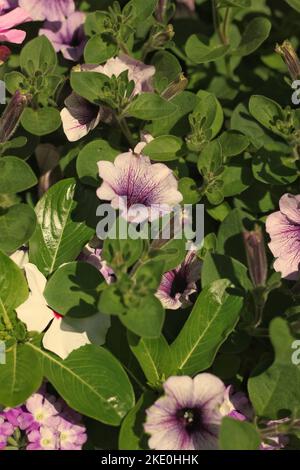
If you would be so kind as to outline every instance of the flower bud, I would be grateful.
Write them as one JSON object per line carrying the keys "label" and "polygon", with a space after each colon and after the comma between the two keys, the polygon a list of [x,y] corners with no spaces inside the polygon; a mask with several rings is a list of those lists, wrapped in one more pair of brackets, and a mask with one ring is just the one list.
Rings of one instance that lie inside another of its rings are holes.
{"label": "flower bud", "polygon": [[4,64],[7,60],[11,54],[11,50],[6,46],[5,45],[1,45],[0,48],[0,66]]}
{"label": "flower bud", "polygon": [[281,55],[287,66],[291,77],[294,80],[300,77],[300,62],[296,52],[295,51],[291,43],[287,40],[285,40],[282,45],[277,44],[275,50],[277,53]]}
{"label": "flower bud", "polygon": [[243,232],[243,235],[247,258],[249,273],[254,286],[264,286],[267,278],[267,263],[264,240],[263,234],[260,228],[257,226],[254,231],[247,231]]}
{"label": "flower bud", "polygon": [[184,91],[188,83],[188,81],[186,77],[185,77],[183,73],[181,73],[177,79],[169,84],[167,88],[163,91],[162,96],[164,99],[169,100],[173,99],[176,96],[183,91]]}
{"label": "flower bud", "polygon": [[17,90],[12,97],[5,110],[0,120],[0,142],[2,143],[8,141],[15,131],[19,123],[22,113],[26,106],[30,102],[31,96],[23,94],[18,90]]}

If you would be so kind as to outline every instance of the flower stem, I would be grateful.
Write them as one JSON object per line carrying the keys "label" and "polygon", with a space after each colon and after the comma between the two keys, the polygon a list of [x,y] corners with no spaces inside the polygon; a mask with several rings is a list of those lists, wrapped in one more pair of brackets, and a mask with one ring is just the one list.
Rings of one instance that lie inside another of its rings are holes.
{"label": "flower stem", "polygon": [[121,130],[122,130],[122,132],[126,138],[132,149],[135,147],[135,143],[134,139],[127,122],[125,118],[118,118],[118,122]]}

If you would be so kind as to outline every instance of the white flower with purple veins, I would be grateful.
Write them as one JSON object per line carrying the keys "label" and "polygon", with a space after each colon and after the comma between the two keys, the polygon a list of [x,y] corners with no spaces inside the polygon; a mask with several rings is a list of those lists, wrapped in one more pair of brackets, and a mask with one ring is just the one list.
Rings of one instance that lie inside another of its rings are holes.
{"label": "white flower with purple veins", "polygon": [[[96,128],[100,121],[108,124],[111,120],[111,112],[104,106],[99,107],[93,104],[73,93],[65,100],[65,107],[61,112],[61,117],[64,131],[69,141],[76,141],[88,134],[92,130]],[[132,93],[132,97],[142,92],[149,92],[153,91],[151,80],[155,72],[155,67],[147,65],[128,56],[123,54],[118,57],[114,58],[108,60],[105,65],[95,65],[85,64],[80,67],[81,71],[88,71],[101,73],[109,77],[115,76],[117,77],[123,72],[127,70],[129,80],[133,81],[135,85]]]}
{"label": "white flower with purple veins", "polygon": [[19,5],[23,8],[30,12],[31,17],[35,21],[40,21],[44,20],[53,21],[63,21],[67,17],[72,14],[75,10],[75,5],[74,0],[19,0]]}
{"label": "white flower with purple veins", "polygon": [[28,299],[20,306],[16,310],[18,318],[24,323],[29,331],[33,331],[42,332],[48,328],[43,337],[43,344],[45,348],[55,353],[63,359],[64,359],[73,351],[84,345],[92,343],[100,345],[104,344],[107,332],[110,325],[110,317],[100,313],[84,318],[71,318],[63,317],[49,308],[43,294],[47,280],[34,264],[26,263],[24,268],[30,291]]}
{"label": "white flower with purple veins", "polygon": [[114,282],[116,277],[114,271],[110,268],[105,260],[101,258],[102,248],[91,248],[88,244],[83,250],[81,254],[79,255],[78,260],[86,262],[94,266],[103,276],[108,285]]}
{"label": "white flower with purple veins", "polygon": [[134,150],[118,155],[114,162],[102,161],[98,162],[99,175],[103,182],[97,192],[97,196],[102,200],[111,201],[112,208],[120,209],[123,217],[130,221],[140,222],[147,219],[152,220],[163,214],[170,212],[174,206],[180,203],[183,199],[182,195],[178,190],[178,182],[172,172],[165,164],[159,163],[152,164],[148,157],[136,152],[140,150],[140,143]]}
{"label": "white flower with purple veins", "polygon": [[170,377],[164,384],[165,395],[157,400],[147,411],[147,418],[144,427],[146,432],[151,436],[148,443],[150,449],[163,450],[213,450],[218,448],[218,434],[222,416],[219,409],[224,399],[225,386],[221,380],[213,375],[206,373],[202,373],[193,378],[187,376],[175,377]]}
{"label": "white flower with purple veins", "polygon": [[160,285],[156,293],[156,297],[160,300],[164,308],[172,310],[187,307],[190,303],[190,296],[197,291],[197,286],[196,282],[199,281],[202,262],[197,257],[196,253],[192,251],[187,253],[184,262],[176,268],[165,273],[162,278]]}
{"label": "white flower with purple veins", "polygon": [[61,112],[61,116],[64,132],[67,138],[70,142],[74,142],[87,135],[91,131],[97,127],[101,119],[101,109],[100,107],[91,103],[73,92],[65,99],[65,106]]}
{"label": "white flower with purple veins", "polygon": [[39,32],[39,35],[45,35],[51,42],[56,52],[61,51],[64,57],[69,60],[78,61],[82,55],[86,41],[83,26],[85,19],[85,14],[81,12],[73,12],[68,18],[61,22],[56,23],[50,22],[46,22]]}
{"label": "white flower with purple veins", "polygon": [[266,221],[266,231],[269,233],[271,240],[269,247],[275,258],[277,258],[274,264],[274,269],[282,274],[282,278],[295,279],[299,278],[300,249],[300,195],[285,194],[281,198],[279,202],[280,211],[274,213],[269,216]]}

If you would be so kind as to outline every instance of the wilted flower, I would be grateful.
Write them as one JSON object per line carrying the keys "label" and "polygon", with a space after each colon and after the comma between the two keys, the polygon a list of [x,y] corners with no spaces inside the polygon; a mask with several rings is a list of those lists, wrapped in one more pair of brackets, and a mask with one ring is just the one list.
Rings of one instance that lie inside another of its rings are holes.
{"label": "wilted flower", "polygon": [[5,41],[10,43],[21,44],[24,40],[26,36],[26,32],[17,29],[13,29],[15,26],[20,25],[26,22],[31,21],[31,17],[26,10],[18,7],[14,9],[9,12],[4,14],[0,12],[0,41]]}
{"label": "wilted flower", "polygon": [[266,229],[270,236],[271,240],[269,247],[275,257],[277,258],[274,264],[274,269],[279,272],[281,272],[283,278],[294,279],[298,278],[300,258],[300,195],[295,196],[290,194],[286,194],[281,197],[279,203],[280,211],[274,213],[269,216],[266,221]]}
{"label": "wilted flower", "polygon": [[49,308],[43,294],[46,284],[46,279],[36,266],[28,262],[24,267],[30,291],[28,299],[20,306],[16,310],[18,318],[24,323],[29,331],[43,332],[47,328],[48,328],[43,337],[43,344],[45,348],[55,353],[64,359],[74,350],[84,345],[92,343],[100,345],[105,343],[106,334],[110,324],[110,317],[100,313],[84,318],[71,318],[63,317]]}
{"label": "wilted flower", "polygon": [[58,24],[50,22],[46,22],[43,27],[39,32],[39,35],[45,35],[51,42],[56,52],[61,51],[64,57],[69,60],[78,61],[82,55],[86,41],[83,26],[85,19],[85,14],[81,12],[74,12],[65,20]]}
{"label": "wilted flower", "polygon": [[19,6],[30,11],[31,16],[34,21],[41,21],[46,19],[49,21],[62,21],[71,14],[75,11],[75,7],[74,0],[19,0]]}
{"label": "wilted flower", "polygon": [[148,443],[150,449],[163,450],[213,450],[218,448],[218,432],[222,417],[219,409],[224,399],[225,386],[221,380],[212,374],[202,373],[193,378],[187,376],[175,377],[171,377],[163,384],[165,395],[157,400],[147,411],[147,418],[144,427],[146,432],[151,436]]}
{"label": "wilted flower", "polygon": [[139,153],[135,153],[140,151],[140,145],[133,151],[118,155],[113,163],[108,161],[98,161],[99,174],[103,181],[103,183],[97,191],[97,195],[100,199],[111,201],[112,208],[120,209],[123,217],[130,221],[140,222],[147,219],[152,220],[160,215],[171,211],[174,206],[182,201],[182,195],[178,190],[178,183],[171,170],[165,164],[159,163],[152,164],[149,158]]}
{"label": "wilted flower", "polygon": [[161,302],[164,308],[174,310],[185,307],[190,306],[189,296],[197,291],[197,287],[196,282],[200,279],[201,262],[197,257],[196,253],[192,251],[189,251],[181,265],[174,269],[165,273],[162,278],[160,285],[156,294],[156,296]]}

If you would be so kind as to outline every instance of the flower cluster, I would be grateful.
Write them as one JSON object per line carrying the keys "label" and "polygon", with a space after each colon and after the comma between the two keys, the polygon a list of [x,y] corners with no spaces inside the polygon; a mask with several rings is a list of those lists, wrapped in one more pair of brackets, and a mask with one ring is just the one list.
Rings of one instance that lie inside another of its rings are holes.
{"label": "flower cluster", "polygon": [[14,408],[6,408],[0,414],[0,450],[7,449],[30,450],[81,450],[87,439],[86,429],[82,422],[81,416],[76,412],[69,408],[65,402],[46,392],[45,387],[41,387],[43,388],[34,394],[21,406]]}

